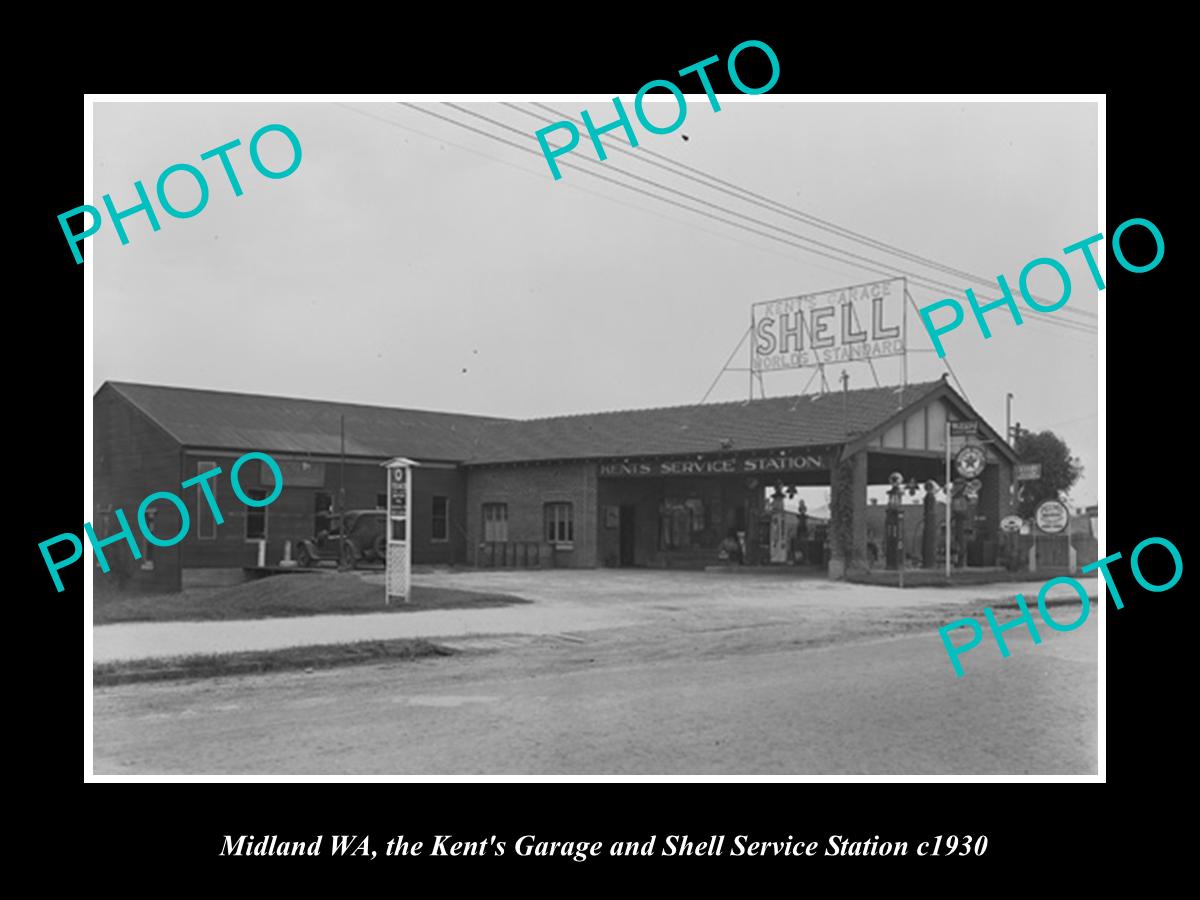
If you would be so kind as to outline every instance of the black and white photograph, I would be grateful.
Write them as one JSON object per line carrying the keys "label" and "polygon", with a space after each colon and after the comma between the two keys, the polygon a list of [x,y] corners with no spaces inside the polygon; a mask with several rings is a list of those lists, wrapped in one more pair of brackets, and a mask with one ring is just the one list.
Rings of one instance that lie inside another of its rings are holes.
{"label": "black and white photograph", "polygon": [[[85,273],[91,378],[86,527],[67,521],[40,546],[50,591],[82,570],[89,630],[86,749],[95,779],[599,777],[818,779],[1104,778],[1101,606],[1105,600],[1102,308],[1112,253],[1132,273],[1158,265],[1163,237],[1150,220],[1129,219],[1115,237],[1104,222],[1104,96],[801,96],[768,90],[747,49],[745,77],[708,92],[693,72],[635,95],[94,96],[88,108],[89,176],[82,207],[61,218],[64,256]],[[1175,546],[1143,549],[1147,576],[1165,583]]]}

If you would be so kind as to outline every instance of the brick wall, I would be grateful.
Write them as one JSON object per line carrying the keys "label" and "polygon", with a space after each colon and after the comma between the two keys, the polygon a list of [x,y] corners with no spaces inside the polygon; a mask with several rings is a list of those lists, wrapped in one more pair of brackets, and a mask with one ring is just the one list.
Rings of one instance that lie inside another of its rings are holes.
{"label": "brick wall", "polygon": [[844,578],[847,573],[854,574],[866,568],[866,537],[867,478],[868,455],[866,450],[861,450],[847,459],[831,467],[831,507],[829,577],[836,579]]}
{"label": "brick wall", "polygon": [[572,503],[574,526],[574,542],[571,548],[557,548],[554,553],[554,565],[560,567],[594,567],[598,565],[597,538],[600,523],[597,502],[597,467],[593,462],[564,464],[502,467],[472,467],[467,470],[467,530],[468,536],[467,563],[474,563],[473,549],[483,540],[482,505],[486,503],[505,503],[508,508],[508,538],[510,542],[546,542],[544,507],[546,503],[567,502]]}
{"label": "brick wall", "polygon": [[[464,529],[464,492],[462,478],[457,469],[430,466],[415,469],[412,505],[413,561],[417,564],[447,564],[464,561],[466,551]],[[181,545],[184,567],[208,568],[254,566],[257,561],[257,542],[246,540],[246,507],[234,495],[228,475],[239,454],[217,453],[188,450],[184,464],[187,478],[196,475],[200,462],[214,462],[222,468],[213,491],[226,522],[216,527],[214,538],[202,538],[193,530]],[[320,484],[301,485],[285,481],[283,493],[267,507],[267,564],[276,565],[283,556],[285,541],[291,541],[294,559],[298,541],[314,538],[316,498],[318,491],[328,494],[336,504],[342,476],[337,458],[312,458],[324,468]],[[386,471],[377,461],[347,461],[344,472],[345,509],[378,509],[378,498],[387,491]],[[449,500],[450,524],[448,541],[431,540],[433,496],[446,496]],[[271,482],[260,481],[260,460],[250,460],[238,474],[243,489],[257,487],[271,489]],[[196,504],[206,502],[193,487],[186,496],[193,519],[197,515]],[[271,454],[278,462],[292,458],[287,454]]]}
{"label": "brick wall", "polygon": [[[93,460],[94,508],[91,512],[91,521],[98,538],[114,534],[119,528],[112,510],[122,509],[142,553],[141,560],[135,560],[125,540],[102,549],[111,568],[108,573],[102,573],[98,565],[93,565],[96,587],[129,586],[157,590],[179,590],[181,575],[179,545],[167,548],[147,544],[138,527],[137,510],[142,500],[151,493],[167,490],[180,495],[180,447],[174,440],[114,390],[106,385],[95,395],[93,403]],[[173,504],[163,500],[155,504],[156,513],[153,531],[167,539],[179,531],[181,515]],[[85,560],[92,553],[89,547],[85,552]]]}

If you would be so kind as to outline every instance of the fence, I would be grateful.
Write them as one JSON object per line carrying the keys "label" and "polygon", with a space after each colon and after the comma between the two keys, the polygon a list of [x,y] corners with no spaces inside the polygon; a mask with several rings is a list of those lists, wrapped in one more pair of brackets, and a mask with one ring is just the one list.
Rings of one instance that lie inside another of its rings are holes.
{"label": "fence", "polygon": [[[1079,567],[1095,561],[1098,557],[1098,544],[1095,537],[1084,534],[1073,534],[1046,535],[1040,534],[1036,536],[1037,569],[1070,569],[1070,554],[1067,546],[1074,547],[1076,565],[1072,571],[1078,573]],[[1013,554],[1013,568],[1028,569],[1030,548],[1034,545],[1035,539],[1034,535],[1008,535],[1009,552]]]}

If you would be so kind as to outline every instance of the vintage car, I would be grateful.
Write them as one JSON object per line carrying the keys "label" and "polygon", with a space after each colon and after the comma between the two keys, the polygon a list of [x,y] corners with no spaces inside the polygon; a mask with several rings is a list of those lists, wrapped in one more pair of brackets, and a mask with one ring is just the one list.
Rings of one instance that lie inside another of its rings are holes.
{"label": "vintage car", "polygon": [[[297,561],[300,566],[310,567],[323,560],[340,560],[346,567],[354,568],[361,560],[384,565],[387,550],[385,510],[350,510],[342,515],[334,514],[328,515],[328,527],[321,528],[313,539],[301,541],[297,551]],[[342,527],[343,517],[345,522],[344,534]]]}

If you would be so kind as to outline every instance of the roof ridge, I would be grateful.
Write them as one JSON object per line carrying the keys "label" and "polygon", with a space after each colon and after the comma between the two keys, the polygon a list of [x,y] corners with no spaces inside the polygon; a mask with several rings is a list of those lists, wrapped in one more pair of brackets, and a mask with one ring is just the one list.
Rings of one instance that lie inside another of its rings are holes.
{"label": "roof ridge", "polygon": [[[158,391],[186,392],[261,400],[276,400],[337,407],[394,412],[409,412],[442,417],[474,419],[485,425],[522,424],[634,413],[648,413],[701,408],[709,409],[767,403],[781,403],[806,399],[814,401],[827,394],[834,395],[837,391],[829,391],[822,394],[783,394],[776,397],[725,401],[714,403],[679,404],[650,407],[630,407],[527,418],[517,418],[426,409],[415,407],[392,406],[239,391],[137,382],[106,380],[101,386],[109,385],[134,403],[132,398],[122,388],[143,388]],[[933,381],[912,383],[905,385],[882,385],[848,390],[847,395],[863,394],[871,392],[932,389],[945,383],[944,378]]]}
{"label": "roof ridge", "polygon": [[716,451],[730,443],[742,450],[841,443],[896,416],[899,408],[925,404],[949,388],[945,379],[904,385],[883,385],[817,394],[786,394],[776,397],[581,413],[525,419],[504,419],[464,414],[128,382],[106,381],[97,394],[112,393],[182,445],[212,447],[260,446],[264,451],[326,453],[338,450],[337,411],[347,414],[347,435],[359,450],[372,456],[453,459],[470,464]]}
{"label": "roof ridge", "polygon": [[[833,395],[839,392],[829,391],[822,394],[786,394],[773,397],[744,400],[723,401],[716,403],[681,404],[653,407],[632,407],[520,419],[501,419],[501,423],[523,424],[598,416],[619,415],[634,412],[660,412],[674,410],[743,406],[754,404],[790,401],[805,399],[815,400],[827,394]],[[882,385],[850,390],[846,394],[861,394],[870,392],[889,391],[897,394],[902,390],[932,389],[943,384],[942,379],[933,381],[912,383],[905,385]]]}
{"label": "roof ridge", "polygon": [[98,391],[107,385],[118,391],[130,401],[135,402],[122,388],[128,387],[216,395],[245,398],[255,400],[267,400],[286,401],[340,407],[371,410],[385,410],[391,412],[410,412],[428,415],[475,419],[490,423],[518,422],[523,420],[482,414],[453,412],[415,407],[393,406],[299,397],[287,395],[255,393],[185,386],[106,380]]}

